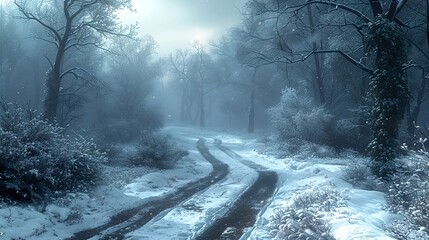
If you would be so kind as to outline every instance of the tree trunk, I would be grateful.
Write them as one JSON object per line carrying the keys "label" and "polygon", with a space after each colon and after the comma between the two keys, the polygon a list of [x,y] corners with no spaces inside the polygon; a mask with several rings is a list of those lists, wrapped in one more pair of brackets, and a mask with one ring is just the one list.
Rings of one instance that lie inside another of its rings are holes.
{"label": "tree trunk", "polygon": [[60,67],[54,66],[54,69],[50,70],[47,77],[46,84],[46,93],[44,105],[44,117],[50,122],[54,122],[57,114],[58,103],[59,99],[59,94],[61,81],[60,77],[59,68]]}
{"label": "tree trunk", "polygon": [[204,104],[204,89],[203,84],[200,89],[200,121],[199,126],[200,124],[200,128],[204,128],[205,126],[205,121]]}
{"label": "tree trunk", "polygon": [[253,88],[252,88],[250,96],[250,102],[249,113],[248,130],[249,133],[253,133],[254,131],[255,113],[255,93]]}
{"label": "tree trunk", "polygon": [[256,73],[257,69],[255,67],[250,88],[250,102],[248,116],[248,131],[249,133],[253,133],[254,132],[255,116],[255,89]]}
{"label": "tree trunk", "polygon": [[429,45],[429,0],[427,0],[426,3],[426,28],[427,42]]}
{"label": "tree trunk", "polygon": [[186,92],[182,91],[181,99],[180,110],[180,119],[183,124],[185,121],[185,100],[186,102],[185,97],[185,93]]}
{"label": "tree trunk", "polygon": [[423,77],[421,81],[419,90],[416,98],[416,102],[414,107],[413,107],[409,116],[407,120],[407,129],[409,134],[412,135],[414,134],[415,130],[415,123],[417,122],[423,101],[424,96],[426,89],[428,79],[427,79]]}
{"label": "tree trunk", "polygon": [[371,126],[373,133],[373,138],[368,148],[372,159],[371,168],[374,174],[387,182],[390,178],[396,172],[394,161],[397,151],[398,146],[397,139],[401,122],[404,117],[406,107],[409,103],[409,97],[408,86],[405,72],[403,66],[406,58],[405,45],[396,27],[392,28],[391,23],[387,18],[379,16],[377,21],[369,28],[368,46],[370,51],[375,49],[376,55],[374,66],[375,70],[371,78],[369,93],[370,98],[372,102],[371,111]]}
{"label": "tree trunk", "polygon": [[[322,105],[326,103],[325,90],[324,83],[323,83],[321,67],[320,58],[319,54],[314,54],[315,61],[316,75],[316,77],[315,75],[318,90],[320,103]],[[316,42],[313,42],[313,49],[316,50],[317,50],[317,46]]]}
{"label": "tree trunk", "polygon": [[[319,97],[320,104],[322,104],[322,105],[326,103],[325,89],[322,77],[322,72],[321,67],[320,58],[319,54],[313,54],[314,58],[315,68],[316,72],[315,77],[316,86]],[[311,34],[314,38],[315,31],[315,28],[311,5],[307,5],[308,12],[309,16],[309,22],[311,30]],[[313,51],[316,51],[318,47],[317,44],[316,40],[312,40],[312,45]]]}
{"label": "tree trunk", "polygon": [[379,0],[369,0],[373,14],[374,17],[376,17],[381,14],[383,14],[383,9],[381,4]]}
{"label": "tree trunk", "polygon": [[48,74],[46,84],[46,93],[44,111],[44,117],[50,122],[54,122],[57,116],[58,105],[59,101],[59,97],[62,77],[61,72],[64,55],[65,55],[69,37],[71,33],[72,29],[72,21],[73,19],[69,16],[66,2],[64,2],[64,11],[66,15],[66,25],[64,29],[64,33],[61,39],[57,39],[59,40],[57,52],[54,64]]}

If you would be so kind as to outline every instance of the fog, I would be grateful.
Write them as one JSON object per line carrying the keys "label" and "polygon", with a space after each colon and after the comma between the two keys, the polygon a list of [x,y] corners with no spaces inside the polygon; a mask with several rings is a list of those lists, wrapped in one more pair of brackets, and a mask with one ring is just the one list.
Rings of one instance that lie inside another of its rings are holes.
{"label": "fog", "polygon": [[167,56],[177,49],[189,47],[196,40],[208,45],[212,41],[217,41],[229,28],[239,24],[242,18],[241,11],[245,1],[241,0],[235,0],[231,1],[223,0],[210,1],[202,0],[173,1],[169,0],[145,0],[143,1],[134,1],[133,4],[134,11],[121,11],[120,16],[125,23],[139,22],[139,35],[144,36],[148,34],[154,37],[158,45],[157,51],[160,55]]}
{"label": "fog", "polygon": [[[284,88],[296,89],[301,96],[308,97],[314,107],[321,106],[336,119],[349,121],[360,106],[365,105],[364,99],[368,88],[368,71],[373,60],[361,50],[362,42],[357,38],[346,38],[356,33],[351,30],[337,32],[334,28],[309,30],[303,25],[336,24],[335,14],[313,13],[310,21],[304,22],[305,14],[296,17],[302,24],[286,22],[287,16],[277,15],[274,10],[263,12],[254,1],[188,1],[148,0],[131,2],[106,9],[96,14],[111,14],[101,22],[95,14],[91,16],[101,25],[85,28],[79,25],[87,20],[84,16],[77,16],[76,23],[72,21],[73,31],[69,35],[65,48],[59,45],[64,38],[65,19],[59,2],[54,4],[19,1],[15,4],[11,1],[3,1],[1,11],[1,92],[3,101],[37,109],[46,115],[49,109],[50,117],[62,125],[71,125],[86,128],[96,128],[108,119],[138,122],[143,129],[162,126],[161,122],[169,124],[185,124],[223,129],[239,129],[252,131],[271,127],[268,110],[279,103]],[[48,99],[49,91],[46,87],[50,72],[62,77],[56,98]],[[408,119],[408,123],[423,121],[426,101],[417,101],[419,115]],[[410,85],[417,96],[420,74],[413,72],[408,73]],[[421,54],[411,49],[409,54],[418,62],[422,62]],[[313,47],[327,50],[327,54],[313,54]],[[87,15],[96,10],[88,8],[83,10]],[[348,61],[342,53],[346,53],[353,61]],[[71,6],[70,11],[76,11],[76,6]],[[415,38],[420,41],[417,32]],[[63,56],[58,59],[58,52]]]}
{"label": "fog", "polygon": [[[428,1],[289,0],[0,0],[0,238],[5,234],[7,239],[58,239],[87,239],[98,236],[102,239],[122,239],[130,235],[147,239],[208,238],[237,239],[242,235],[254,239],[297,239],[340,239],[414,235],[416,239],[427,239],[427,214],[428,198],[429,74]],[[404,215],[401,230],[384,229],[394,218],[389,211]]]}

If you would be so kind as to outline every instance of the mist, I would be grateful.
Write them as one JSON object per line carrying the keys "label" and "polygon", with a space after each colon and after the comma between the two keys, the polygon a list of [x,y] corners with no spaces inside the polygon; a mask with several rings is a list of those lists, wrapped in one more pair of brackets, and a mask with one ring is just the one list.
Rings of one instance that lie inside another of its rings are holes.
{"label": "mist", "polygon": [[[218,238],[237,239],[241,236],[291,238],[305,235],[310,239],[341,238],[329,213],[311,223],[327,228],[286,229],[294,215],[292,207],[278,203],[290,193],[276,191],[285,188],[288,174],[299,178],[301,170],[314,175],[316,182],[328,188],[323,194],[311,189],[314,202],[325,193],[334,197],[339,209],[348,198],[327,186],[316,175],[320,172],[332,177],[342,191],[348,186],[377,191],[387,197],[375,198],[378,204],[388,204],[390,212],[404,208],[428,212],[419,203],[394,193],[409,190],[399,179],[420,179],[414,189],[427,189],[427,168],[415,159],[427,159],[429,125],[429,54],[426,3],[414,1],[330,1],[206,0],[91,0],[0,0],[0,179],[6,179],[0,186],[0,211],[21,204],[37,206],[43,216],[63,224],[90,222],[81,208],[78,216],[73,216],[75,209],[69,204],[64,217],[53,209],[82,193],[81,200],[102,189],[116,189],[96,195],[112,194],[111,207],[125,199],[135,211],[150,211],[130,228],[104,233],[95,226],[88,232],[81,226],[60,236],[69,239],[83,239],[99,235],[122,238],[126,235],[154,237],[166,224],[156,227],[151,219],[167,209],[173,213],[185,205],[187,211],[197,211],[203,221],[186,225],[188,239]],[[207,202],[213,201],[224,207],[223,199],[216,200],[214,186],[222,188],[227,202],[237,202],[224,211],[211,209]],[[428,222],[405,211],[407,229],[418,229]],[[117,228],[112,213],[100,207],[100,216]],[[243,218],[253,219],[246,224],[234,225],[240,212],[251,212]],[[209,200],[199,207],[200,189],[208,190]],[[270,224],[262,224],[261,214],[273,214]],[[113,207],[124,216],[124,221],[132,221],[126,210]],[[305,210],[316,219],[316,211],[310,203]],[[181,230],[178,226],[166,239],[175,239]],[[370,225],[381,236],[389,230]],[[252,227],[264,229],[271,234],[251,232]],[[330,169],[329,164],[349,167],[345,170]],[[152,227],[153,235],[145,236],[144,227]],[[57,233],[46,231],[39,234],[51,237]],[[306,226],[302,219],[296,219],[297,226]],[[217,211],[228,220],[210,214]],[[5,225],[0,218],[0,237]],[[147,199],[158,196],[159,203]],[[260,198],[265,205],[250,200]],[[270,193],[262,198],[258,191]],[[420,175],[411,175],[417,168]],[[403,233],[389,232],[396,237]],[[374,196],[367,191],[362,196]],[[301,191],[291,183],[295,192]],[[279,206],[287,210],[278,211]]]}

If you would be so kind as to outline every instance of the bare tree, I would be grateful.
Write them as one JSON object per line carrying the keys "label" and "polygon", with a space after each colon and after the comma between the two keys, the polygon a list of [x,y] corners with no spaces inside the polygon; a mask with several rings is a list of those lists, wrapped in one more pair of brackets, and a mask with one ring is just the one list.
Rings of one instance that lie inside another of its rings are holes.
{"label": "bare tree", "polygon": [[135,140],[141,136],[141,132],[154,130],[162,126],[163,120],[159,110],[152,105],[149,98],[157,81],[160,77],[163,69],[160,61],[155,60],[154,55],[157,47],[156,43],[150,35],[136,40],[127,38],[118,38],[114,40],[111,48],[116,54],[104,59],[103,83],[105,87],[101,90],[101,96],[96,99],[97,105],[96,110],[96,129],[102,141],[123,142],[127,142]]}
{"label": "bare tree", "polygon": [[198,117],[198,124],[201,128],[205,128],[205,96],[218,87],[218,85],[213,83],[217,81],[214,77],[214,65],[212,62],[211,56],[207,53],[201,43],[195,42],[191,49],[183,50],[178,50],[174,56],[170,56],[170,62],[172,66],[172,71],[177,81],[176,81],[180,86],[182,98],[181,101],[181,116],[182,120],[186,119],[195,122],[192,116],[192,107],[197,103],[196,117]]}
{"label": "bare tree", "polygon": [[[405,71],[408,67],[406,63],[407,54],[405,46],[405,38],[401,30],[421,24],[408,19],[399,19],[399,15],[407,4],[407,0],[393,0],[389,1],[371,0],[366,1],[324,0],[294,1],[287,2],[279,1],[253,0],[247,5],[251,7],[251,16],[259,20],[258,25],[270,24],[272,30],[270,35],[263,37],[256,35],[249,31],[249,35],[258,41],[270,42],[269,48],[253,49],[253,61],[268,64],[275,62],[283,62],[288,64],[308,61],[314,55],[336,54],[370,75],[368,98],[371,104],[370,108],[371,124],[373,135],[369,150],[373,160],[372,169],[376,175],[386,180],[394,171],[393,161],[397,147],[398,130],[410,100]],[[315,37],[328,37],[342,34],[348,36],[344,46],[329,45],[322,48],[315,45]],[[292,38],[295,27],[299,27],[300,32],[307,32],[311,38],[301,37],[301,44]],[[310,7],[317,10],[322,20],[317,23],[313,20],[314,14]],[[332,35],[321,34],[315,36],[315,28]],[[315,58],[316,68],[319,59]],[[322,90],[320,83],[318,90]],[[305,20],[306,14],[309,20]],[[321,80],[316,78],[317,82]]]}
{"label": "bare tree", "polygon": [[199,126],[204,129],[205,125],[205,96],[208,92],[207,91],[208,78],[209,78],[208,74],[209,66],[211,60],[209,55],[204,52],[203,46],[199,42],[195,42],[193,47],[194,53],[194,63],[193,67],[195,68],[196,75],[196,79],[195,83],[198,89],[199,109],[199,116],[200,114],[199,122]]}
{"label": "bare tree", "polygon": [[77,50],[82,50],[86,47],[94,47],[106,50],[107,46],[105,41],[107,37],[116,36],[130,37],[134,35],[135,26],[123,27],[119,22],[117,16],[117,11],[123,8],[127,8],[131,9],[131,0],[62,0],[50,1],[40,0],[36,2],[27,0],[15,0],[15,4],[18,8],[22,19],[36,22],[45,29],[47,34],[45,37],[41,36],[39,38],[54,45],[56,49],[56,53],[54,57],[48,59],[51,66],[46,81],[46,93],[44,105],[44,117],[50,121],[54,121],[57,115],[58,105],[62,83],[65,78],[69,77],[82,80],[84,78],[81,73],[86,71],[82,69],[74,66],[67,69],[64,68],[64,60],[66,56]]}
{"label": "bare tree", "polygon": [[175,79],[175,85],[179,87],[176,88],[181,96],[180,111],[180,118],[182,122],[188,121],[192,123],[194,122],[192,115],[192,109],[195,104],[196,100],[193,88],[195,79],[193,77],[190,71],[191,66],[192,62],[192,56],[189,49],[183,49],[181,50],[177,50],[175,54],[170,56],[170,60],[171,70]]}
{"label": "bare tree", "polygon": [[[247,102],[248,107],[247,112],[247,131],[252,134],[255,129],[255,119],[257,113],[262,114],[257,107],[257,103],[261,104],[268,107],[273,104],[272,100],[277,101],[278,97],[281,93],[281,89],[284,85],[279,88],[276,83],[282,78],[275,74],[267,74],[277,72],[273,70],[281,64],[274,64],[267,66],[252,61],[250,50],[250,46],[242,46],[248,40],[243,31],[235,28],[221,38],[219,42],[212,44],[214,52],[217,55],[215,59],[218,64],[220,71],[220,83],[226,86],[232,87],[243,90],[248,93]],[[273,89],[268,86],[276,85]]]}
{"label": "bare tree", "polygon": [[118,110],[122,116],[122,117],[131,119],[136,117],[136,116],[145,109],[148,96],[152,90],[156,80],[159,79],[161,67],[159,63],[153,60],[153,56],[157,47],[156,43],[152,37],[148,36],[137,41],[130,39],[120,38],[115,41],[115,52],[117,52],[121,55],[113,55],[110,62],[111,72],[110,76],[113,77],[111,85],[115,88],[114,90],[119,108]]}

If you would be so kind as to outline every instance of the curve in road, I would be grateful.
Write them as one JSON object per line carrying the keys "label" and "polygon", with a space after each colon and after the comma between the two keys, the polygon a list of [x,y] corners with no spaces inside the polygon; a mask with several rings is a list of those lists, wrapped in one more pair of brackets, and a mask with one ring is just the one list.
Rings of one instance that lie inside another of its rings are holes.
{"label": "curve in road", "polygon": [[228,148],[220,144],[220,140],[215,141],[217,147],[232,158],[239,160],[244,164],[254,169],[258,172],[258,177],[255,183],[248,188],[241,196],[225,216],[217,220],[209,227],[197,238],[198,240],[221,239],[226,239],[230,240],[239,239],[243,234],[245,228],[253,227],[256,221],[256,218],[266,204],[268,199],[274,194],[278,180],[278,176],[276,172],[266,170],[266,168],[251,161],[246,160]]}
{"label": "curve in road", "polygon": [[196,193],[205,189],[225,178],[229,172],[228,165],[223,163],[210,154],[205,144],[205,139],[199,139],[197,143],[197,148],[202,156],[213,166],[213,170],[208,176],[179,188],[174,192],[160,198],[156,198],[137,207],[123,211],[112,217],[109,222],[98,227],[75,233],[69,240],[75,240],[88,239],[97,236],[98,239],[124,239],[126,234],[140,228],[160,213],[177,205],[183,201],[189,198]]}

